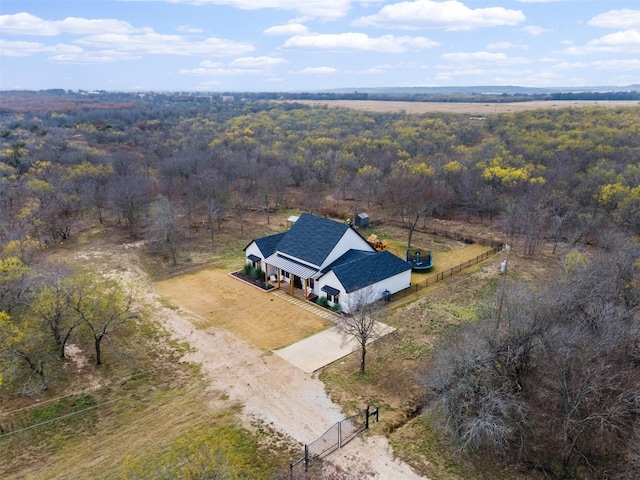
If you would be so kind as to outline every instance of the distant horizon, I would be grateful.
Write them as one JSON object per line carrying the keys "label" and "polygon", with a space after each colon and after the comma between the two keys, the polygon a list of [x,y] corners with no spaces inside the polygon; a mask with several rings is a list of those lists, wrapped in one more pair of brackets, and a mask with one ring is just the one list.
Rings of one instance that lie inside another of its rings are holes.
{"label": "distant horizon", "polygon": [[532,88],[583,88],[607,85],[626,86],[640,83],[640,2],[625,0],[156,0],[3,0],[0,4],[0,90],[43,90],[60,88],[65,90],[144,91],[303,92],[342,89],[464,87],[469,85]]}
{"label": "distant horizon", "polygon": [[[457,86],[453,85],[433,86],[391,86],[369,87],[338,87],[330,89],[311,90],[313,89],[291,90],[187,90],[182,89],[168,90],[114,90],[102,88],[69,88],[55,87],[36,89],[23,89],[19,88],[7,89],[0,89],[0,92],[47,92],[61,90],[66,92],[83,93],[103,92],[112,93],[180,93],[184,92],[193,93],[238,93],[271,94],[276,93],[307,94],[333,93],[338,94],[349,94],[373,92],[392,95],[397,92],[414,91],[427,94],[434,93],[429,90],[452,94],[474,94],[481,95],[512,94],[519,93],[525,95],[531,95],[536,92],[549,94],[558,93],[595,93],[640,92],[640,83],[625,85],[587,85],[571,87],[555,86],[536,87],[519,85],[469,85]],[[520,92],[509,92],[505,90],[515,90]],[[487,88],[486,92],[479,91]]]}

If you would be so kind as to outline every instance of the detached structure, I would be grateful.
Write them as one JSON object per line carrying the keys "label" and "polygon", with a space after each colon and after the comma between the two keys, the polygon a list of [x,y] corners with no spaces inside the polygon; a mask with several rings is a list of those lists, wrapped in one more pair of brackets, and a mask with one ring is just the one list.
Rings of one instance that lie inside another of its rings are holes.
{"label": "detached structure", "polygon": [[340,304],[343,311],[349,313],[349,306],[361,300],[364,292],[371,302],[384,298],[388,299],[392,294],[409,287],[411,283],[411,265],[387,251],[377,251],[358,233],[350,225],[303,213],[288,231],[254,240],[244,249],[247,263],[264,271],[268,281],[280,288],[287,287],[292,294],[300,288],[304,297],[311,300],[325,295],[330,305]]}

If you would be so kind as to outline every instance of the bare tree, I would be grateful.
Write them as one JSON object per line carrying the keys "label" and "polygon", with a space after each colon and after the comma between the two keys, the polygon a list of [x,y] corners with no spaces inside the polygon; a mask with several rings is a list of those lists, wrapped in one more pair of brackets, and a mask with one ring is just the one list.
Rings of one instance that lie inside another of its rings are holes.
{"label": "bare tree", "polygon": [[357,347],[360,351],[360,374],[365,374],[365,364],[367,349],[367,344],[380,336],[380,331],[378,320],[381,314],[381,299],[382,293],[370,286],[357,290],[349,295],[348,309],[349,313],[340,318],[337,324],[338,331],[342,334],[346,342],[354,341]]}
{"label": "bare tree", "polygon": [[181,238],[183,235],[183,231],[177,219],[172,205],[168,198],[164,196],[160,196],[155,203],[152,209],[152,221],[150,227],[150,232],[155,246],[158,251],[168,255],[173,266],[177,266],[177,259],[181,244]]}
{"label": "bare tree", "polygon": [[228,187],[222,174],[217,169],[208,169],[198,173],[196,180],[196,192],[200,200],[204,202],[210,236],[211,244],[214,245],[214,222],[219,231],[221,227],[221,217],[223,213],[224,203],[228,198]]}
{"label": "bare tree", "polygon": [[401,220],[403,225],[408,230],[407,245],[408,249],[411,245],[413,233],[420,218],[424,215],[430,215],[433,211],[436,205],[436,198],[434,197],[433,182],[430,177],[417,175],[413,176],[409,175],[394,175],[388,179],[386,186],[386,192],[388,200],[388,204],[395,212]]}
{"label": "bare tree", "polygon": [[132,235],[135,233],[135,229],[142,215],[146,213],[146,210],[152,199],[152,184],[150,179],[143,175],[134,175],[136,174],[123,177],[118,177],[117,182],[112,187],[110,191],[111,202],[118,215],[119,220],[124,218]]}
{"label": "bare tree", "polygon": [[439,350],[426,375],[430,406],[439,411],[453,439],[463,446],[491,452],[500,458],[536,465],[552,478],[571,478],[583,471],[591,478],[605,478],[606,472],[619,471],[638,446],[628,440],[637,433],[640,408],[637,386],[640,379],[640,319],[637,313],[639,266],[637,244],[624,244],[614,237],[609,244],[601,242],[602,252],[588,263],[579,264],[554,281],[530,291],[523,288],[511,288],[504,296],[502,312],[506,319],[497,330],[495,317],[500,314],[500,299],[488,304],[477,323],[465,326],[451,342]]}

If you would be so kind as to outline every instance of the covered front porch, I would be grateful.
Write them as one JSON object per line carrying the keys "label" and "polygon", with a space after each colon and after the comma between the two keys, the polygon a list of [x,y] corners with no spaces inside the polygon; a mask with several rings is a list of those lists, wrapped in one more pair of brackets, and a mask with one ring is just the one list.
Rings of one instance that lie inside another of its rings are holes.
{"label": "covered front porch", "polygon": [[315,282],[313,276],[317,274],[317,269],[307,265],[297,262],[278,254],[274,254],[264,260],[264,264],[265,280],[279,289],[287,290],[292,295],[300,297],[309,300],[314,300],[318,296],[313,292]]}

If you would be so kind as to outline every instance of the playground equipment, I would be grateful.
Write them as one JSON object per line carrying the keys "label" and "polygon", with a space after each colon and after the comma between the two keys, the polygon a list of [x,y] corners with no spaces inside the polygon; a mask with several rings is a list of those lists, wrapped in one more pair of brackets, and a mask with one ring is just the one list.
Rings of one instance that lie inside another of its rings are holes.
{"label": "playground equipment", "polygon": [[367,241],[372,247],[378,251],[382,251],[387,249],[388,248],[388,244],[386,240],[380,240],[376,234],[371,234],[367,239]]}
{"label": "playground equipment", "polygon": [[433,267],[433,263],[432,252],[429,250],[424,250],[420,248],[415,247],[411,247],[406,250],[406,261],[411,264],[413,270],[420,271],[425,271],[430,269]]}

